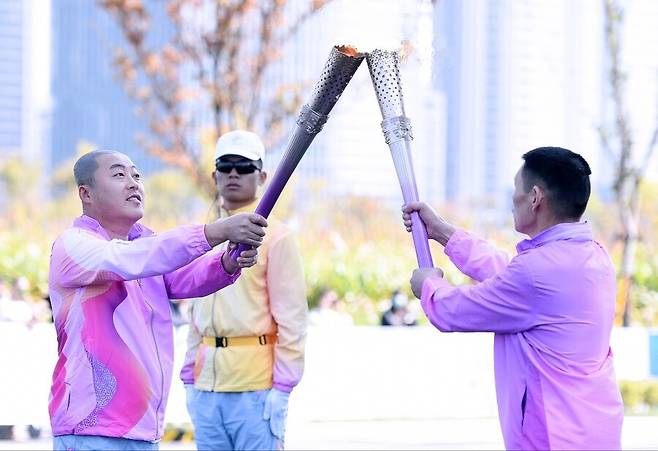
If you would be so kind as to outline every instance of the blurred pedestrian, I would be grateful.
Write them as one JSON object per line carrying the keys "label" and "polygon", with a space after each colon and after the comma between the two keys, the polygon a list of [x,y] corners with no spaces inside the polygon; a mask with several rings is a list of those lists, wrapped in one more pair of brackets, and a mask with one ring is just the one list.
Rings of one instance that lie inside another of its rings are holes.
{"label": "blurred pedestrian", "polygon": [[517,245],[518,254],[510,260],[488,243],[452,226],[424,203],[412,203],[403,208],[405,225],[411,230],[410,212],[418,212],[427,227],[429,237],[445,246],[445,252],[462,272],[480,283],[473,286],[453,286],[443,278],[443,272],[436,267],[414,270],[411,282],[413,293],[421,299],[422,308],[433,325],[443,332],[494,332],[495,377],[500,420],[507,449],[619,449],[624,410],[614,371],[610,340],[615,308],[615,271],[606,251],[593,239],[591,226],[581,220],[590,195],[590,168],[583,157],[564,148],[546,147],[532,150],[523,156],[524,162],[515,177],[512,201],[515,229],[530,237]]}
{"label": "blurred pedestrian", "polygon": [[23,295],[24,293],[20,288],[23,284],[16,281],[10,286],[5,279],[0,279],[0,321],[6,321],[21,324],[28,327],[34,320],[34,313],[32,308]]}
{"label": "blurred pedestrian", "polygon": [[127,156],[119,152],[102,150],[85,154],[75,163],[74,172],[83,213],[54,243],[50,261],[49,288],[57,333],[59,358],[54,371],[49,406],[55,450],[128,449],[158,449],[158,443],[163,434],[163,423],[172,373],[173,353],[172,326],[169,299],[194,297],[211,293],[233,283],[240,274],[240,268],[254,265],[256,249],[245,250],[235,262],[224,252],[211,252],[212,248],[227,240],[260,246],[266,224],[264,218],[254,214],[238,215],[203,225],[188,225],[156,235],[138,222],[143,217],[145,194],[139,171]]}
{"label": "blurred pedestrian", "polygon": [[349,326],[353,325],[353,319],[344,309],[344,304],[336,292],[336,291],[330,288],[323,288],[320,293],[317,306],[309,312],[309,324],[313,326],[333,327],[340,326]]}
{"label": "blurred pedestrian", "polygon": [[383,326],[413,326],[417,325],[417,318],[413,311],[409,311],[409,300],[407,295],[399,290],[395,290],[392,294],[390,302],[390,306],[382,315],[380,323]]}

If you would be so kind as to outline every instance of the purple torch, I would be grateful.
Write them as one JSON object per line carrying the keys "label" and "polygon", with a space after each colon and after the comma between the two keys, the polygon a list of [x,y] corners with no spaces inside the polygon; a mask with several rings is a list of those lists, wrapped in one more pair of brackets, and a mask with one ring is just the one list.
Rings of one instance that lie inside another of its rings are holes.
{"label": "purple torch", "polygon": [[[311,100],[303,106],[296,121],[296,125],[283,156],[269,185],[254,212],[267,218],[291,175],[315,137],[321,130],[330,112],[337,102],[342,93],[365,57],[354,48],[349,46],[334,46],[325,65],[320,78],[315,86]],[[235,260],[241,251],[248,249],[247,245],[241,244],[230,253]]]}
{"label": "purple torch", "polygon": [[[410,119],[405,115],[402,90],[399,69],[399,52],[386,51],[378,49],[368,53],[366,58],[375,91],[383,118],[381,125],[385,139],[390,149],[405,203],[419,200],[411,157],[411,145],[412,136]],[[430,252],[426,227],[417,213],[412,213],[412,235],[419,267],[424,268],[433,267],[432,257]]]}

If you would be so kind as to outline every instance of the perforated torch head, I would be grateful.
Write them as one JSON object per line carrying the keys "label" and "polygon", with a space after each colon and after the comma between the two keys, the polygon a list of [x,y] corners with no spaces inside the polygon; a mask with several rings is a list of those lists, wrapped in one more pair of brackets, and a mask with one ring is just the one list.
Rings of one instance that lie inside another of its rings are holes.
{"label": "perforated torch head", "polygon": [[368,53],[366,58],[374,88],[384,121],[389,118],[400,116],[405,116],[402,89],[399,68],[399,63],[400,59],[398,51],[390,51],[378,49]]}
{"label": "perforated torch head", "polygon": [[319,80],[316,84],[311,98],[308,104],[311,109],[319,114],[326,115],[331,111],[366,55],[358,52],[356,48],[349,46],[334,46],[325,65]]}

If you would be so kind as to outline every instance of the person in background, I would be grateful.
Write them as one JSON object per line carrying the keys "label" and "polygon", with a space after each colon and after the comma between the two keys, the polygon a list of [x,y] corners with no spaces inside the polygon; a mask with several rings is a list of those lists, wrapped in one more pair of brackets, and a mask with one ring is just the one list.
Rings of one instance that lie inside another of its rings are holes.
{"label": "person in background", "polygon": [[[299,250],[291,230],[280,221],[270,215],[268,233],[259,249],[260,255],[257,264],[243,271],[242,277],[231,287],[191,304],[191,319],[185,363],[180,376],[186,387],[188,408],[195,430],[195,439],[199,450],[237,449],[246,450],[283,448],[289,396],[303,375],[308,307],[306,301],[304,275]],[[214,179],[219,195],[218,213],[219,218],[231,218],[256,208],[258,188],[265,183],[267,175],[263,169],[264,145],[257,134],[242,130],[234,130],[219,137],[216,146]]]}
{"label": "person in background", "polygon": [[20,277],[13,282],[11,286],[4,280],[0,280],[0,321],[7,321],[21,324],[25,326],[29,326],[35,321],[35,317],[34,313],[27,289],[30,285],[26,278]]}
{"label": "person in background", "polygon": [[409,310],[409,300],[407,295],[399,290],[395,290],[392,294],[389,309],[382,314],[381,321],[381,326],[413,326],[417,325],[417,318],[415,314]]}
{"label": "person in background", "polygon": [[313,309],[309,312],[309,324],[313,326],[349,326],[353,325],[353,319],[348,313],[344,311],[344,307],[342,302],[337,293],[332,288],[323,288],[320,293],[317,307]]}

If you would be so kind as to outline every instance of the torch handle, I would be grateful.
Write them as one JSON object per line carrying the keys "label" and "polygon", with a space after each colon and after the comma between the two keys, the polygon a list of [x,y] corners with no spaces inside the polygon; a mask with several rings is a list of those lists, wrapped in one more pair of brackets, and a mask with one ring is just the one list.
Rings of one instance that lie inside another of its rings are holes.
{"label": "torch handle", "polygon": [[[232,250],[229,255],[235,262],[242,251],[249,250],[250,246],[249,245],[242,243],[238,243],[237,247]],[[267,209],[267,205],[263,205],[263,200],[266,197],[263,197],[254,212],[266,218],[267,218],[272,208],[271,206]],[[280,192],[271,196],[275,198],[272,202],[272,207],[273,204],[279,196]]]}
{"label": "torch handle", "polygon": [[[388,142],[405,203],[414,202],[419,200],[413,168],[410,152],[410,145],[409,138],[406,137],[393,142]],[[425,225],[416,211],[412,215],[412,236],[418,263],[420,268],[429,268],[433,267],[433,263],[430,251],[427,231]]]}
{"label": "torch handle", "polygon": [[[304,154],[317,134],[318,133],[311,133],[298,123],[292,135],[287,148],[267,189],[254,211],[267,219],[285,186]],[[249,245],[239,243],[237,247],[231,251],[230,255],[235,262],[242,251],[249,249]]]}
{"label": "torch handle", "polygon": [[[323,69],[322,75],[316,84],[310,101],[303,106],[296,121],[296,127],[274,176],[263,197],[256,208],[255,212],[267,218],[286,183],[316,135],[320,132],[329,114],[361,63],[365,56],[350,46],[334,46],[331,51],[330,55]],[[240,244],[229,254],[235,261],[242,251],[248,249],[248,245]]]}
{"label": "torch handle", "polygon": [[[400,57],[399,52],[376,49],[366,55],[367,62],[383,120],[381,124],[386,143],[389,145],[404,199],[406,203],[419,200],[411,159],[410,144],[412,137],[411,122],[405,114],[399,67]],[[415,212],[412,216],[412,234],[417,258],[420,268],[432,268],[433,264],[429,248],[428,237],[425,225]]]}
{"label": "torch handle", "polygon": [[412,225],[412,236],[419,266],[419,268],[433,268],[433,263],[430,251],[427,231],[425,225],[417,212],[413,212],[411,215]]}

